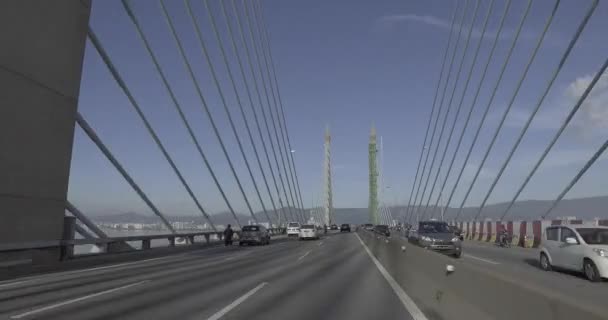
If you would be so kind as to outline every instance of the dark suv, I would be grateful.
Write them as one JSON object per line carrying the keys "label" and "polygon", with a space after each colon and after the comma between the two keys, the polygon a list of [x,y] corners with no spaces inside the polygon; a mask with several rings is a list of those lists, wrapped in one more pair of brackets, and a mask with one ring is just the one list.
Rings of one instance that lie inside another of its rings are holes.
{"label": "dark suv", "polygon": [[239,245],[241,246],[245,244],[252,245],[250,244],[262,245],[266,245],[270,244],[270,235],[268,231],[264,226],[258,225],[248,225],[242,227],[239,239]]}
{"label": "dark suv", "polygon": [[342,224],[340,228],[340,232],[351,232],[351,228],[349,224]]}

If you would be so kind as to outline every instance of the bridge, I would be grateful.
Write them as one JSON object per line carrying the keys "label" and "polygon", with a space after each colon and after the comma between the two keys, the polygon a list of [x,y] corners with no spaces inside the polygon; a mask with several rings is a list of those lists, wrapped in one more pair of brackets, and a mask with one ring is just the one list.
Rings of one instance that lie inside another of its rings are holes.
{"label": "bridge", "polygon": [[[316,155],[301,154],[294,138],[294,111],[283,93],[304,88],[284,88],[277,66],[283,58],[274,51],[267,8],[275,4],[253,0],[147,1],[8,0],[0,2],[0,93],[0,319],[598,319],[606,319],[606,283],[588,281],[580,256],[581,270],[541,270],[540,258],[547,241],[546,228],[608,227],[608,216],[585,217],[567,196],[585,177],[606,174],[600,169],[608,143],[604,126],[593,138],[592,153],[578,152],[582,159],[563,185],[547,178],[556,196],[529,207],[523,199],[532,178],[539,176],[550,152],[557,150],[584,111],[601,118],[606,96],[608,59],[604,40],[608,5],[595,0],[573,4],[562,1],[456,0],[449,3],[450,22],[412,15],[393,16],[386,20],[421,21],[445,29],[445,38],[430,39],[445,46],[438,55],[435,82],[423,84],[435,94],[425,98],[425,133],[399,141],[414,161],[410,179],[400,182],[386,164],[384,138],[391,136],[379,121],[368,126],[369,140],[361,140],[360,157],[367,158],[368,204],[366,221],[354,221],[356,212],[341,212],[333,200],[338,183],[332,148],[337,127],[327,125],[323,137],[311,138],[310,144],[324,143]],[[462,254],[458,259],[420,244],[416,235],[419,221],[443,222],[462,231]],[[103,220],[92,203],[116,209],[124,205],[128,193],[144,217],[125,214],[121,220]],[[306,242],[288,236],[289,223],[315,226],[320,239]],[[248,237],[246,225],[256,225],[270,236],[270,245],[236,246]],[[570,99],[556,101],[551,94],[573,78]],[[534,123],[552,121],[541,138],[530,130]],[[362,222],[389,226],[390,236],[364,227]],[[316,177],[302,169],[312,157],[319,160]],[[351,232],[323,229],[331,224],[350,224]],[[498,246],[502,225],[511,242],[509,247]],[[224,245],[228,223],[234,231],[234,245]],[[525,173],[511,176],[508,168],[523,162]],[[492,157],[499,160],[491,175],[486,172]],[[552,108],[562,113],[543,118],[543,110]],[[526,139],[536,140],[535,149],[523,148]],[[499,138],[508,130],[512,140]],[[388,194],[400,193],[393,203]]]}

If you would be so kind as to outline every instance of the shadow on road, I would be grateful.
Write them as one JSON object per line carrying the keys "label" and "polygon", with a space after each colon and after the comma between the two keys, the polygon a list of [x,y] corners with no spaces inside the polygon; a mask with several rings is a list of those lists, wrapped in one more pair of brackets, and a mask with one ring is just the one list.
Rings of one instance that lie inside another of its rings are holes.
{"label": "shadow on road", "polygon": [[[557,267],[553,267],[553,272],[557,272],[562,274],[576,277],[582,280],[587,280],[582,272],[579,272],[570,270],[562,269]],[[524,259],[524,262],[529,265],[539,269],[540,270],[542,270],[540,266],[540,263],[538,259],[534,259],[526,258],[528,259]]]}
{"label": "shadow on road", "polygon": [[525,261],[524,262],[529,265],[534,267],[540,269],[540,264],[538,259],[535,259],[527,258],[523,260]]}

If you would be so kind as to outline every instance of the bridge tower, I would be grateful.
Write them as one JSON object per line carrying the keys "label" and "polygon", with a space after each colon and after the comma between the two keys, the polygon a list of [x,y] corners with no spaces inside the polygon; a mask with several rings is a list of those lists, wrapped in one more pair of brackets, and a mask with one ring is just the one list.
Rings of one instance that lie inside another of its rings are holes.
{"label": "bridge tower", "polygon": [[376,139],[376,130],[374,125],[372,125],[369,144],[369,211],[370,223],[374,224],[378,224],[378,180],[378,173],[376,156],[377,152]]}
{"label": "bridge tower", "polygon": [[[39,1],[0,1],[0,31],[3,42],[3,53],[0,57],[0,82],[3,86],[2,103],[0,110],[0,210],[2,218],[0,225],[0,245],[16,243],[55,241],[62,239],[64,232],[64,220],[73,140],[81,76],[91,4],[90,0],[77,1]],[[39,262],[59,260],[59,248],[50,248],[23,252],[5,252],[0,255],[0,261],[14,260]]]}
{"label": "bridge tower", "polygon": [[329,129],[329,125],[326,128],[324,140],[324,153],[323,176],[324,199],[323,218],[323,224],[329,225],[333,223],[333,203],[332,186],[331,163],[331,137]]}

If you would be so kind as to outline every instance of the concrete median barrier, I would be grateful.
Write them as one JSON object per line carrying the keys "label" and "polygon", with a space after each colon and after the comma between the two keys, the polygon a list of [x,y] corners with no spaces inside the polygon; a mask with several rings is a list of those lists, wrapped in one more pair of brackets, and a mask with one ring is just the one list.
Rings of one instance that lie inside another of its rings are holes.
{"label": "concrete median barrier", "polygon": [[[500,272],[497,268],[489,267],[473,263],[465,258],[457,259],[409,244],[405,253],[399,248],[407,242],[404,238],[387,244],[372,237],[361,235],[363,240],[375,256],[424,313],[428,319],[498,319],[502,320],[523,319],[543,320],[548,319],[584,319],[589,320],[606,319],[605,311],[594,305],[588,305],[565,292],[556,292]],[[446,265],[453,265],[455,272],[446,272]]]}

